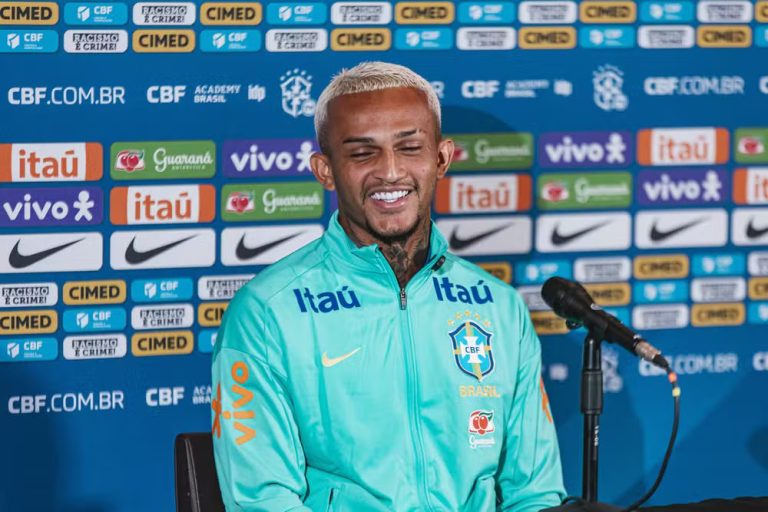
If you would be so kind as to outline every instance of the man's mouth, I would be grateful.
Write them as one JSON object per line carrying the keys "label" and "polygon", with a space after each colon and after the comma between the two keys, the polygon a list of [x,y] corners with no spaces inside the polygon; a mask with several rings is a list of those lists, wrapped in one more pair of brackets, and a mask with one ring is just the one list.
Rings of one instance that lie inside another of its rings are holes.
{"label": "man's mouth", "polygon": [[397,190],[393,191],[381,191],[375,192],[369,195],[370,198],[377,201],[381,201],[387,203],[394,203],[410,194],[412,192],[409,190]]}

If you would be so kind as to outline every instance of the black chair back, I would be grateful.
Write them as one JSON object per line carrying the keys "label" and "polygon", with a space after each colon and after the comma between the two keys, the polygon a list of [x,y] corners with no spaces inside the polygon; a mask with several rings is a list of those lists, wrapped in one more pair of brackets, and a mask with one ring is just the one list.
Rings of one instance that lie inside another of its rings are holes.
{"label": "black chair back", "polygon": [[175,478],[176,508],[177,512],[226,512],[222,500],[215,465],[211,432],[205,433],[187,433],[179,434],[175,440]]}

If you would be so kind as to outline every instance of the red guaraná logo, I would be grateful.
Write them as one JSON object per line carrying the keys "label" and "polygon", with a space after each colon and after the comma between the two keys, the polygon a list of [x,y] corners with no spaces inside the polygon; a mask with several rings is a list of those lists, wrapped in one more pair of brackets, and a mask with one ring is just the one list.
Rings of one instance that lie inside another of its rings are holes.
{"label": "red guaran\u00e1 logo", "polygon": [[469,156],[468,151],[458,143],[455,143],[453,156],[452,161],[464,161],[468,160]]}
{"label": "red guaran\u00e1 logo", "polygon": [[755,155],[763,153],[765,148],[761,140],[755,137],[745,136],[740,139],[738,143],[738,149],[739,153],[747,155]]}
{"label": "red guaran\u00e1 logo", "polygon": [[568,199],[569,195],[568,190],[563,183],[559,182],[549,182],[542,187],[542,198],[547,201],[556,202],[562,201]]}
{"label": "red guaran\u00e1 logo", "polygon": [[254,210],[254,196],[252,193],[244,192],[234,192],[229,195],[227,202],[227,211],[237,213],[242,213]]}
{"label": "red guaran\u00e1 logo", "polygon": [[138,150],[123,150],[116,155],[115,169],[130,172],[145,169],[144,151]]}
{"label": "red guaran\u00e1 logo", "polygon": [[494,413],[493,411],[476,410],[471,413],[469,419],[469,427],[468,429],[470,433],[475,433],[480,435],[484,435],[495,431],[495,426],[493,421]]}

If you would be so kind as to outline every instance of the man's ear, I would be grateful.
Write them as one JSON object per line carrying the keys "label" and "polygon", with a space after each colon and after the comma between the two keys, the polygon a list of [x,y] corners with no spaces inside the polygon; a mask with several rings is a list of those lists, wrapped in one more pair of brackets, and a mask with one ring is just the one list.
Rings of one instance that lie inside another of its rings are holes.
{"label": "man's ear", "polygon": [[335,190],[335,184],[331,168],[330,158],[326,155],[319,152],[314,152],[310,158],[310,166],[313,174],[318,182],[327,190],[331,191]]}
{"label": "man's ear", "polygon": [[438,149],[437,176],[438,179],[443,178],[447,172],[450,164],[452,161],[454,153],[454,141],[451,139],[443,139],[439,142]]}

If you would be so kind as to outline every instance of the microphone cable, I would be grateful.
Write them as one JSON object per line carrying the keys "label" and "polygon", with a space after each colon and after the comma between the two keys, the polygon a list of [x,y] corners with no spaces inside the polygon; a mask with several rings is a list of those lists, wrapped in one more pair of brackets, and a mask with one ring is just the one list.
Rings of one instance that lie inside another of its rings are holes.
{"label": "microphone cable", "polygon": [[[621,510],[621,512],[631,512],[636,510],[643,504],[650,499],[658,488],[663,478],[676,440],[679,425],[680,407],[680,400],[681,390],[678,384],[678,378],[676,373],[668,367],[666,369],[668,379],[672,387],[672,394],[674,402],[674,413],[672,430],[666,451],[657,477],[651,489],[647,492],[639,499],[627,507]],[[575,496],[568,496],[562,501],[561,505],[565,505],[569,503],[575,503],[579,505],[585,505],[586,503],[581,497]]]}
{"label": "microphone cable", "polygon": [[637,509],[649,499],[650,499],[660,485],[666,470],[676,439],[678,431],[680,411],[680,400],[681,390],[678,384],[678,378],[675,372],[668,367],[666,370],[668,379],[672,387],[672,395],[674,402],[674,410],[673,425],[668,445],[657,477],[653,485],[649,491],[639,499],[621,512],[631,512]]}

